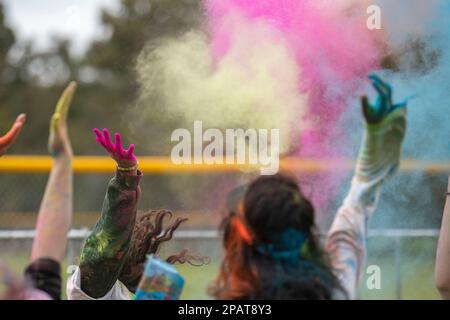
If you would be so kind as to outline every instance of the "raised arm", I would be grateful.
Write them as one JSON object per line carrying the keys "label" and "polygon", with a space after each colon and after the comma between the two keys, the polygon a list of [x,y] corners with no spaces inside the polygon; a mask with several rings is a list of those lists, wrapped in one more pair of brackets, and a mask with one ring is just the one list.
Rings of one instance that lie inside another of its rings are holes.
{"label": "raised arm", "polygon": [[4,136],[0,137],[0,156],[4,155],[6,152],[12,145],[20,133],[21,130],[26,121],[26,116],[25,114],[21,114],[16,118],[15,122],[11,128]]}
{"label": "raised arm", "polygon": [[78,275],[73,279],[74,283],[68,287],[69,298],[76,299],[95,299],[104,298],[115,286],[123,266],[128,251],[135,222],[140,191],[139,186],[141,175],[137,168],[138,166],[137,160],[133,153],[134,145],[130,146],[128,150],[123,150],[120,134],[115,133],[115,145],[111,141],[109,131],[105,128],[102,133],[99,129],[94,129],[98,143],[103,146],[117,163],[117,169],[116,176],[109,182],[100,217],[87,239],[82,250],[79,269],[80,287],[78,288],[77,279]]}
{"label": "raised arm", "polygon": [[392,88],[375,75],[369,77],[378,94],[376,105],[369,104],[367,97],[362,97],[362,106],[365,122],[365,131],[362,144],[357,161],[356,168],[350,190],[336,216],[329,232],[326,249],[330,256],[332,267],[350,299],[356,298],[360,274],[365,256],[366,222],[376,208],[382,184],[396,172],[399,164],[402,143],[406,127],[406,103],[394,105],[392,101]]}
{"label": "raised arm", "polygon": [[73,154],[67,131],[66,119],[71,102],[76,89],[76,83],[71,83],[65,90],[58,102],[50,124],[50,133],[48,147],[53,160],[52,168],[38,215],[36,225],[36,234],[32,245],[31,262],[25,270],[25,277],[30,284],[36,288],[47,293],[55,300],[61,298],[61,273],[60,267],[65,255],[67,240],[67,234],[71,226],[73,206],[72,185],[72,162]]}
{"label": "raised arm", "polygon": [[48,144],[49,152],[53,159],[53,163],[49,178],[39,212],[36,225],[36,234],[33,244],[31,258],[32,261],[42,258],[50,258],[60,263],[64,259],[67,241],[67,233],[70,227],[72,219],[73,204],[72,185],[72,164],[73,154],[70,141],[67,130],[67,115],[76,89],[76,85],[73,81],[65,90],[58,102],[50,124],[50,132]]}
{"label": "raised arm", "polygon": [[450,231],[450,177],[449,177],[447,189],[446,194],[446,200],[443,215],[439,239],[438,244],[436,257],[435,272],[435,280],[436,286],[440,294],[443,299],[450,300]]}

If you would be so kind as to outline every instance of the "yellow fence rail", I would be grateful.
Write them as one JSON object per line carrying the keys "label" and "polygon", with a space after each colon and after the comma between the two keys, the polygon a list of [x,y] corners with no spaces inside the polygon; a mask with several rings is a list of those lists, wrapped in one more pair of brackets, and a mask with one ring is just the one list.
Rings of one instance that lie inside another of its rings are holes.
{"label": "yellow fence rail", "polygon": [[[173,163],[169,157],[139,157],[140,168],[144,173],[151,174],[199,173],[216,173],[237,172],[257,170],[259,167],[248,165],[234,165],[216,164],[212,165],[204,164],[186,164],[178,165]],[[287,157],[280,160],[280,169],[295,172],[305,172],[312,173],[323,172],[333,170],[346,171],[353,170],[355,162],[352,160],[323,160],[307,158]],[[0,158],[0,172],[7,173],[45,173],[50,171],[52,164],[52,159],[48,156],[22,155],[18,156],[5,156]],[[75,173],[83,174],[92,173],[110,173],[115,170],[115,165],[113,160],[108,157],[90,156],[75,156],[73,163],[73,168]],[[439,173],[450,173],[450,162],[429,162],[410,159],[406,159],[401,162],[400,170],[408,172],[415,171],[423,171],[430,174]]]}

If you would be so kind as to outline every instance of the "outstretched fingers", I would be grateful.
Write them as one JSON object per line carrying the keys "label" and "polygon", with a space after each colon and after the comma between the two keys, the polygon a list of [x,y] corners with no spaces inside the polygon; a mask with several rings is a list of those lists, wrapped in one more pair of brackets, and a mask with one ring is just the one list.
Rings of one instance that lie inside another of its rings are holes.
{"label": "outstretched fingers", "polygon": [[100,144],[106,149],[113,159],[124,167],[129,167],[133,166],[129,164],[130,161],[134,163],[137,161],[133,153],[135,147],[132,143],[129,148],[125,149],[123,146],[121,137],[120,133],[114,133],[114,143],[112,142],[110,133],[108,129],[99,130],[98,128],[94,128],[93,131],[96,136],[96,141]]}
{"label": "outstretched fingers", "polygon": [[116,152],[120,159],[123,159],[124,157],[125,152],[122,145],[121,137],[120,133],[115,133],[115,144]]}
{"label": "outstretched fingers", "polygon": [[68,112],[75,92],[76,90],[76,82],[72,81],[66,88],[60,98],[57,104],[55,111],[54,116],[57,120],[66,121]]}
{"label": "outstretched fingers", "polygon": [[132,144],[128,147],[130,148],[126,151],[126,158],[130,160],[132,160],[134,157],[134,153],[133,155],[135,147],[135,146],[136,145]]}
{"label": "outstretched fingers", "polygon": [[375,74],[371,74],[368,78],[369,78],[373,86],[378,94],[377,100],[375,104],[370,104],[366,96],[362,98],[362,106],[364,115],[368,121],[380,121],[386,116],[396,110],[401,109],[405,109],[407,105],[407,101],[406,101],[393,105],[392,100],[392,87]]}
{"label": "outstretched fingers", "polygon": [[113,152],[115,151],[115,148],[111,140],[110,134],[108,129],[104,128],[103,131],[103,135],[105,144],[108,151]]}
{"label": "outstretched fingers", "polygon": [[15,140],[18,136],[26,120],[26,115],[24,114],[20,114],[16,119],[15,123],[13,125],[9,131],[2,137],[0,137],[0,146],[3,147],[7,147],[11,145]]}
{"label": "outstretched fingers", "polygon": [[390,103],[392,94],[392,90],[391,86],[382,80],[376,75],[373,74],[368,76],[371,81],[373,86],[378,93],[382,102],[386,103]]}
{"label": "outstretched fingers", "polygon": [[391,110],[394,111],[398,109],[406,109],[407,105],[407,101],[404,101],[400,103],[394,105]]}
{"label": "outstretched fingers", "polygon": [[106,149],[107,149],[107,146],[104,140],[104,138],[101,131],[97,128],[94,128],[93,131],[96,136],[96,141]]}
{"label": "outstretched fingers", "polygon": [[26,120],[26,114],[23,113],[19,115],[16,119],[15,123],[16,125],[20,125],[23,126],[25,124]]}

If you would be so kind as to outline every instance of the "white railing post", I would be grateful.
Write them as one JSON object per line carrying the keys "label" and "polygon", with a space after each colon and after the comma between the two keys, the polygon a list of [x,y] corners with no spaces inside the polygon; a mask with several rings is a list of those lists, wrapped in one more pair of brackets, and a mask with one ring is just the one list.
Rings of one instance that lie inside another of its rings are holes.
{"label": "white railing post", "polygon": [[402,296],[402,284],[401,263],[401,258],[402,260],[401,253],[401,244],[402,238],[400,237],[396,237],[395,240],[395,250],[394,248],[395,260],[394,264],[395,266],[395,286],[396,290],[395,291],[397,300],[401,300]]}

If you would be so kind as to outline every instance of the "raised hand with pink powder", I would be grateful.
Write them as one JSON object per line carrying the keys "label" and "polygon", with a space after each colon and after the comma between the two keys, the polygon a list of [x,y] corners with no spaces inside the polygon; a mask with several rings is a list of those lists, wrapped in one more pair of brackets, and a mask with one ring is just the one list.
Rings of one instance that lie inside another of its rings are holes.
{"label": "raised hand with pink powder", "polygon": [[72,300],[96,299],[104,297],[109,291],[112,296],[126,296],[119,287],[115,286],[125,262],[130,248],[130,244],[136,218],[138,204],[140,196],[140,186],[141,174],[138,170],[138,163],[134,153],[134,144],[127,149],[123,148],[120,134],[115,132],[115,143],[113,143],[108,129],[100,130],[96,128],[94,132],[98,143],[104,148],[117,163],[117,169],[115,177],[110,180],[104,200],[100,217],[90,234],[86,239],[81,254],[79,268],[68,283],[68,298]]}
{"label": "raised hand with pink powder", "polygon": [[136,157],[134,154],[134,144],[131,144],[128,149],[124,149],[122,145],[121,137],[120,133],[115,133],[115,144],[111,140],[109,130],[105,128],[103,132],[97,128],[92,129],[96,136],[96,140],[110,155],[116,162],[120,171],[129,172],[136,174],[138,162]]}

